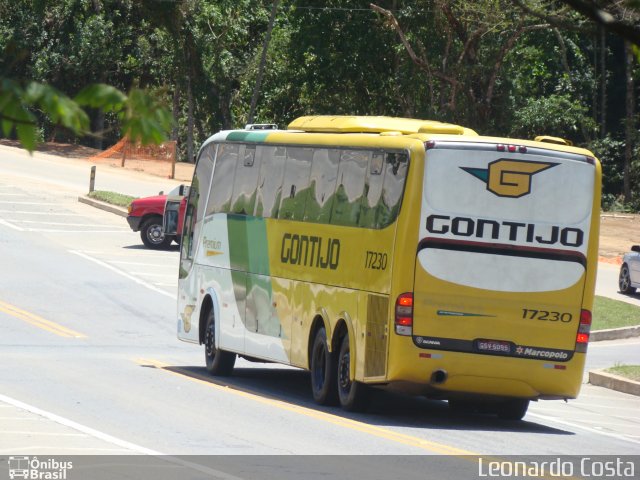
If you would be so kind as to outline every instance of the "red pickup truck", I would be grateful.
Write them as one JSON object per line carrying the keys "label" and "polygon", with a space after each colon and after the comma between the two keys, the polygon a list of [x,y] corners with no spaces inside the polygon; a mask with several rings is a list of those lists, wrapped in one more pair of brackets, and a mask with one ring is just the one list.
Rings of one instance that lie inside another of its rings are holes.
{"label": "red pickup truck", "polygon": [[142,241],[146,247],[154,249],[163,249],[168,247],[174,239],[179,245],[180,241],[180,235],[165,235],[163,232],[163,219],[167,197],[182,197],[178,214],[178,222],[176,232],[181,232],[186,202],[187,187],[180,185],[167,194],[161,194],[154,196],[140,198],[135,200],[129,205],[128,210],[127,222],[133,231],[140,231],[140,236]]}

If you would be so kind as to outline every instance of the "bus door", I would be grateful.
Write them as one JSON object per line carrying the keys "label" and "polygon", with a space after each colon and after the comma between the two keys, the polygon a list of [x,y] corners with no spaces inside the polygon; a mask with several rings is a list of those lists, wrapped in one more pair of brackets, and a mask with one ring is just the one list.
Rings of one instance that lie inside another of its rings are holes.
{"label": "bus door", "polygon": [[501,145],[485,143],[442,143],[427,151],[422,198],[420,235],[415,267],[413,343],[420,348],[565,362],[573,358],[581,316],[581,308],[585,283],[596,172],[594,159],[540,148],[517,147],[506,149]]}

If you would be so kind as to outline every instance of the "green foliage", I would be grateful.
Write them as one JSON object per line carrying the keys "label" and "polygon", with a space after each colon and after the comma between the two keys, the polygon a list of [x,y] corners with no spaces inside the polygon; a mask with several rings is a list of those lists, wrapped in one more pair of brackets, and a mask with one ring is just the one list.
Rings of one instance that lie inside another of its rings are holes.
{"label": "green foliage", "polygon": [[623,302],[600,296],[596,296],[594,301],[593,314],[592,330],[597,330],[639,325],[640,323],[640,307]]}
{"label": "green foliage", "polygon": [[556,94],[543,97],[526,99],[525,105],[514,112],[511,135],[526,138],[532,138],[538,135],[550,135],[568,138],[574,140],[580,137],[582,128],[595,133],[595,123],[589,114],[587,107],[572,100],[568,94]]}
{"label": "green foliage", "polygon": [[166,137],[166,133],[171,126],[172,118],[168,110],[149,93],[139,89],[132,89],[128,97],[116,88],[102,84],[97,84],[86,87],[73,100],[50,85],[30,81],[24,89],[17,81],[0,77],[0,118],[3,134],[8,137],[14,128],[22,145],[30,152],[34,150],[38,137],[37,119],[32,110],[36,109],[44,115],[55,125],[60,125],[81,136],[89,134],[89,116],[81,107],[91,107],[107,112],[114,112],[119,118],[123,134],[144,144],[151,143],[160,144]]}
{"label": "green foliage", "polygon": [[24,88],[16,81],[5,78],[0,78],[0,118],[4,135],[8,136],[15,127],[18,138],[24,147],[30,151],[34,150],[38,136],[36,116],[30,110],[37,108],[48,115],[52,122],[59,124],[79,134],[85,134],[89,123],[89,118],[76,102],[49,85],[33,82],[29,82]]}
{"label": "green foliage", "polygon": [[95,191],[89,193],[87,197],[97,200],[114,205],[122,207],[128,207],[131,203],[136,197],[131,196],[115,192],[95,190]]}

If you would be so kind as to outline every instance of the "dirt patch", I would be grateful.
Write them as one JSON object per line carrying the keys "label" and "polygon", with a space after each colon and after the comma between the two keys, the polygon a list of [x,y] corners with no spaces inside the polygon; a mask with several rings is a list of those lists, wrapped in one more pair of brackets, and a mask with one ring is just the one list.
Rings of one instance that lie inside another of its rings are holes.
{"label": "dirt patch", "polygon": [[610,259],[614,259],[629,251],[631,246],[640,244],[640,215],[622,214],[607,214],[605,213],[601,215],[601,223],[599,243],[599,248],[600,256]]}
{"label": "dirt patch", "polygon": [[[36,152],[68,158],[87,160],[101,153],[101,150],[79,145],[48,142],[38,144]],[[165,161],[137,160],[125,160],[124,169],[138,171],[165,178],[172,178],[172,168],[170,163]],[[182,162],[177,162],[175,166],[174,179],[190,183],[193,175],[194,165]],[[122,168],[122,164],[121,159],[97,159],[93,158],[90,163],[95,164],[109,165],[115,167]],[[22,148],[19,142],[14,140],[0,139],[0,145]]]}
{"label": "dirt patch", "polygon": [[[42,153],[61,156],[61,157],[78,159],[87,158],[97,154],[101,152],[101,150],[79,145],[58,143],[45,142],[37,145],[36,151]],[[16,140],[0,139],[0,145],[3,145],[18,148],[22,148],[21,144]]]}

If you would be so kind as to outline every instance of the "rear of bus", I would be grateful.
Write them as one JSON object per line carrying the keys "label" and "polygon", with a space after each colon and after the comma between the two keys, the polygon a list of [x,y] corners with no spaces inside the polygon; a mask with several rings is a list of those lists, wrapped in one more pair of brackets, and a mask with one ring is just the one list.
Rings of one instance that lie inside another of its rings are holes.
{"label": "rear of bus", "polygon": [[576,398],[581,384],[589,334],[597,260],[597,244],[599,224],[600,165],[590,152],[576,148],[529,141],[515,144],[511,140],[476,137],[467,141],[432,140],[427,142],[418,240],[413,291],[399,297],[389,365],[389,378],[429,384],[432,393],[451,400],[482,399],[520,399],[525,408],[530,399]]}

